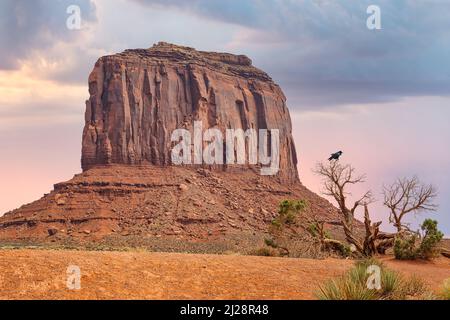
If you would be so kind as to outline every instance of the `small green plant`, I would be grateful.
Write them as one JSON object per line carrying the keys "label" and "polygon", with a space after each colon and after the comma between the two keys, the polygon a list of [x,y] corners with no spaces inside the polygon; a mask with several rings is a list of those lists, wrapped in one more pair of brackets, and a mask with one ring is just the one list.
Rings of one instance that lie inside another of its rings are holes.
{"label": "small green plant", "polygon": [[[355,267],[350,270],[340,277],[331,280],[320,286],[316,296],[322,300],[376,300],[383,299],[392,300],[415,299],[432,299],[435,297],[425,287],[422,281],[416,278],[405,280],[396,272],[386,268],[383,264],[376,260],[372,259],[368,259],[356,263]],[[370,289],[367,283],[371,274],[368,270],[369,266],[378,266],[380,269],[380,284],[381,288],[377,289]]]}
{"label": "small green plant", "polygon": [[402,292],[400,292],[400,297],[405,298],[407,295],[412,296],[420,296],[425,293],[427,292],[426,286],[422,280],[416,276],[413,276],[404,284]]}
{"label": "small green plant", "polygon": [[[314,222],[308,225],[306,229],[313,237],[317,237],[320,235],[318,223]],[[331,239],[331,236],[329,232],[325,230],[323,230],[323,235],[325,239]]]}
{"label": "small green plant", "polygon": [[318,230],[317,225],[316,223],[312,223],[308,225],[307,230],[313,237],[316,237],[318,234]]}
{"label": "small green plant", "polygon": [[449,278],[444,281],[444,282],[441,295],[444,300],[450,300],[450,278]]}
{"label": "small green plant", "polygon": [[277,252],[279,256],[290,256],[290,247],[292,240],[293,229],[292,228],[296,223],[297,216],[307,208],[307,202],[304,200],[284,200],[279,205],[278,215],[271,223],[268,229],[268,231],[271,237],[264,240],[265,244],[272,249]]}
{"label": "small green plant", "polygon": [[436,256],[437,252],[436,248],[437,244],[441,241],[444,235],[437,228],[437,221],[430,219],[426,219],[421,226],[421,229],[424,233],[419,249],[419,255],[423,258],[428,259]]}
{"label": "small green plant", "polygon": [[265,247],[257,249],[254,253],[253,251],[252,255],[259,256],[273,257],[278,255],[276,251],[270,248]]}
{"label": "small green plant", "polygon": [[350,257],[352,254],[352,250],[350,245],[345,243],[343,243],[343,245],[341,247],[341,252],[344,257]]}
{"label": "small green plant", "polygon": [[276,219],[272,220],[272,226],[279,229],[279,227],[280,229],[282,225],[279,219]]}
{"label": "small green plant", "polygon": [[270,247],[275,248],[279,247],[278,246],[275,241],[271,238],[267,238],[265,239],[264,240],[265,244]]}
{"label": "small green plant", "polygon": [[398,235],[394,242],[394,255],[396,259],[403,260],[409,260],[416,259],[418,255],[417,251],[416,246],[417,235],[413,234],[412,235],[408,234]]}
{"label": "small green plant", "polygon": [[298,213],[306,209],[307,205],[306,201],[302,200],[285,200],[280,203],[278,212],[279,216],[273,221],[278,222],[279,225],[290,224],[294,223],[296,218],[297,218]]}
{"label": "small green plant", "polygon": [[443,239],[443,233],[437,229],[437,220],[427,219],[421,224],[421,229],[423,234],[422,239],[419,245],[416,244],[419,238],[417,234],[402,234],[397,236],[394,243],[394,254],[396,259],[405,260],[410,260],[419,258],[426,259],[432,258],[438,254],[437,247],[438,243]]}
{"label": "small green plant", "polygon": [[384,293],[384,294],[389,295],[395,293],[399,286],[401,282],[399,275],[395,272],[389,269],[384,268],[383,272],[381,274],[381,281]]}
{"label": "small green plant", "polygon": [[296,219],[298,214],[307,208],[307,203],[303,200],[283,200],[279,206],[278,215],[272,222],[272,226],[279,230],[283,228],[285,225],[289,225],[294,223]]}

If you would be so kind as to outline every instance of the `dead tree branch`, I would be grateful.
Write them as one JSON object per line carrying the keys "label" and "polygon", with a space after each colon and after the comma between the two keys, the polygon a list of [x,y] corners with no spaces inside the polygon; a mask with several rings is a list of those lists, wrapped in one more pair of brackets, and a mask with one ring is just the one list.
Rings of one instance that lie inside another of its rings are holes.
{"label": "dead tree branch", "polygon": [[438,208],[434,201],[437,195],[437,189],[432,185],[426,185],[420,182],[416,176],[411,178],[407,178],[397,179],[392,185],[383,187],[384,205],[389,208],[390,212],[389,220],[397,229],[399,232],[409,227],[401,222],[406,214],[410,213],[415,213],[423,211],[434,211]]}
{"label": "dead tree branch", "polygon": [[[320,162],[317,166],[315,172],[324,178],[324,185],[325,189],[324,194],[333,197],[337,203],[340,210],[343,229],[347,242],[354,245],[357,251],[362,254],[368,256],[378,253],[384,253],[387,247],[393,244],[393,238],[384,233],[380,233],[379,228],[381,222],[372,223],[370,219],[368,205],[374,201],[371,191],[367,192],[354,202],[350,208],[347,203],[347,197],[349,193],[345,191],[347,186],[365,182],[365,175],[355,175],[355,169],[350,165],[341,165],[338,161],[334,161],[326,165]],[[355,213],[359,207],[364,207],[365,236],[363,240],[358,239],[353,230],[353,224]]]}

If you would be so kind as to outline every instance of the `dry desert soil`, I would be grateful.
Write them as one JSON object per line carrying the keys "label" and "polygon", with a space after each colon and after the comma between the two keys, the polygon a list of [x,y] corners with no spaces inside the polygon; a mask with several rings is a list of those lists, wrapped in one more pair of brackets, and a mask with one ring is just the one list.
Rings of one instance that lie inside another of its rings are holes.
{"label": "dry desert soil", "polygon": [[[322,260],[228,255],[187,254],[173,253],[155,253],[143,251],[115,252],[18,249],[20,250],[0,250],[0,299],[314,299],[314,293],[318,285],[330,278],[341,274],[353,265],[353,260],[326,259]],[[450,278],[450,260],[443,258],[428,262],[418,261],[413,262],[395,261],[390,257],[383,260],[390,268],[400,271],[405,276],[415,275],[423,279],[436,293],[446,278]],[[81,271],[81,290],[71,290],[66,287],[68,265],[78,265]]]}

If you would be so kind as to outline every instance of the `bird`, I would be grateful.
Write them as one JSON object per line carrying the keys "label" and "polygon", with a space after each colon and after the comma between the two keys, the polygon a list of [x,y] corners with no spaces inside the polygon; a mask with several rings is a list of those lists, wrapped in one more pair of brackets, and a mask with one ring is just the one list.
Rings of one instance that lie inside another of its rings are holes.
{"label": "bird", "polygon": [[334,160],[339,160],[339,157],[344,153],[341,151],[337,151],[339,152],[332,153],[330,158],[328,158],[329,161]]}

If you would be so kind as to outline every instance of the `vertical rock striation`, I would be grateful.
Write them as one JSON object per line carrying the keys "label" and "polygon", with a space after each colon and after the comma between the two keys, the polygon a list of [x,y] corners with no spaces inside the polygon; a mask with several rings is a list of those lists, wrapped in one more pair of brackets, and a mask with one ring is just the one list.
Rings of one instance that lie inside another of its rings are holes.
{"label": "vertical rock striation", "polygon": [[[202,121],[203,129],[218,128],[224,133],[226,129],[278,129],[280,133],[280,169],[277,176],[281,181],[294,183],[298,181],[296,152],[292,136],[291,121],[284,94],[266,73],[252,66],[251,60],[245,56],[222,53],[202,52],[191,48],[178,46],[166,43],[159,43],[149,49],[127,50],[119,54],[103,57],[98,60],[89,78],[89,87],[90,97],[86,104],[85,125],[82,144],[82,169],[87,170],[97,165],[112,164],[121,164],[132,165],[151,164],[161,166],[171,165],[171,152],[173,145],[170,138],[173,130],[183,128],[193,131],[193,121]],[[224,170],[227,166],[217,166],[213,169]]]}
{"label": "vertical rock striation", "polygon": [[[247,253],[260,247],[267,235],[268,226],[278,214],[279,203],[286,199],[305,199],[309,205],[302,218],[306,222],[309,217],[321,217],[334,237],[338,239],[344,237],[338,222],[338,213],[330,203],[305,188],[298,180],[296,152],[291,132],[291,123],[285,97],[280,89],[267,74],[252,66],[251,60],[246,57],[222,53],[210,53],[160,42],[150,49],[128,50],[120,54],[100,58],[89,78],[90,97],[87,103],[82,145],[82,166],[84,171],[68,181],[55,184],[54,189],[40,199],[0,216],[0,243],[48,243],[89,247],[95,244],[110,248],[143,247],[158,251],[170,251],[212,253],[234,252]],[[175,143],[170,141],[174,129],[185,129],[192,133],[195,121],[202,121],[203,130],[215,127],[223,133],[228,129],[279,129],[280,165],[276,176],[261,176],[258,165],[216,165],[205,168],[171,165],[171,153]],[[304,227],[298,227],[299,234],[305,233]]]}

